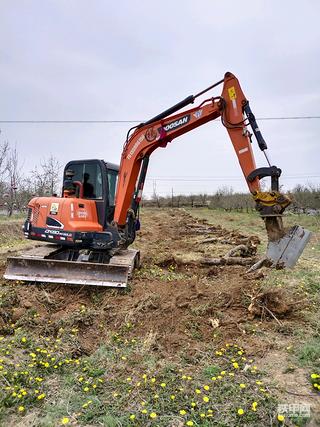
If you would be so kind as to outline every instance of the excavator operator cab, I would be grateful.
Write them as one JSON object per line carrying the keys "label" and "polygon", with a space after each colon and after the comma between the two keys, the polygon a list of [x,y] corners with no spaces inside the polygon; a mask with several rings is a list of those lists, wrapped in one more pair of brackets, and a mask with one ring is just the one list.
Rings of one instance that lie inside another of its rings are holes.
{"label": "excavator operator cab", "polygon": [[92,159],[88,160],[73,160],[68,162],[64,170],[62,197],[73,197],[94,200],[96,205],[97,210],[98,220],[104,229],[113,219],[115,204],[115,195],[118,178],[119,166],[114,164],[105,162],[97,159]]}

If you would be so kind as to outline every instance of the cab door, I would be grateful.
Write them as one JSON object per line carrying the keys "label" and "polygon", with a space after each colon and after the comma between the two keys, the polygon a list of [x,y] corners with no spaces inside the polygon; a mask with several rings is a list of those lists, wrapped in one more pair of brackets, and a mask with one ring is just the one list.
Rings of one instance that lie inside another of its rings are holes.
{"label": "cab door", "polygon": [[80,181],[83,186],[83,198],[86,199],[94,200],[97,211],[98,221],[104,229],[106,225],[106,210],[109,205],[109,196],[106,166],[103,161],[94,159],[95,160],[76,160],[68,163],[65,168],[64,175],[64,179],[66,179],[66,172],[68,169],[74,171],[73,181]]}

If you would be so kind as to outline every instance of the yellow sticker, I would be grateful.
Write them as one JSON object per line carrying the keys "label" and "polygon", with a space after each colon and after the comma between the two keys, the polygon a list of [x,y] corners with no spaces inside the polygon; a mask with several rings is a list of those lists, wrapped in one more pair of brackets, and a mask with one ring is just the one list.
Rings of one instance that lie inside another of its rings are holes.
{"label": "yellow sticker", "polygon": [[58,212],[59,207],[59,203],[53,202],[55,203],[51,203],[50,214],[52,215],[56,215]]}
{"label": "yellow sticker", "polygon": [[236,99],[236,96],[235,87],[233,86],[229,88],[228,91],[229,96],[230,100],[232,100]]}

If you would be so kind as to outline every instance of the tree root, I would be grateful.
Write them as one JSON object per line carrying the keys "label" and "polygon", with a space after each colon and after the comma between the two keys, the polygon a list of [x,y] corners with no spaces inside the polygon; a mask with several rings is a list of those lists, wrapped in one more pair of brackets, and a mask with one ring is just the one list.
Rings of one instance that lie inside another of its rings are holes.
{"label": "tree root", "polygon": [[249,258],[235,257],[231,257],[223,256],[225,257],[217,258],[208,258],[201,260],[201,264],[208,265],[249,265],[256,261],[256,258]]}

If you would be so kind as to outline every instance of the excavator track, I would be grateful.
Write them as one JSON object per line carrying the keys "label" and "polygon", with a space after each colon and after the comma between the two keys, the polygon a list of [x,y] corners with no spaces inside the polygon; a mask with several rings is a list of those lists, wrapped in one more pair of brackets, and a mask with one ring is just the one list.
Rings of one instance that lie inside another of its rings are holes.
{"label": "excavator track", "polygon": [[93,262],[83,261],[83,257],[79,257],[79,260],[73,261],[63,259],[52,259],[51,257],[58,253],[60,258],[64,255],[63,251],[59,251],[59,247],[51,245],[41,245],[14,257],[8,257],[6,271],[4,275],[4,279],[34,283],[50,283],[99,286],[108,287],[125,288],[132,274],[134,268],[139,267],[140,261],[140,251],[133,249],[125,249],[121,250],[110,259],[108,263],[102,262]]}

